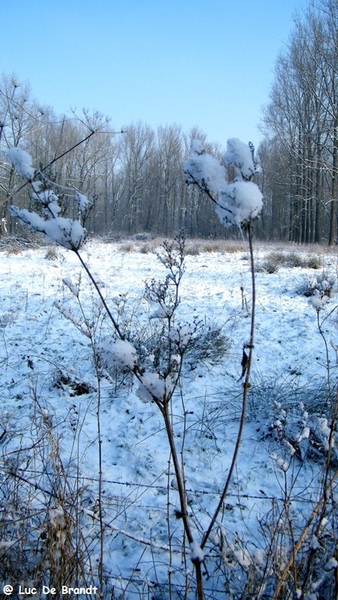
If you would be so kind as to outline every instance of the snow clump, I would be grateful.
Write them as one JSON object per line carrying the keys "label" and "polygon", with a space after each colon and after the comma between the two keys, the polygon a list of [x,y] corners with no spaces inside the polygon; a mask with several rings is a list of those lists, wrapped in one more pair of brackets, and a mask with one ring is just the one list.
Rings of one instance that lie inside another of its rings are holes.
{"label": "snow clump", "polygon": [[190,559],[191,557],[192,562],[203,562],[204,560],[204,553],[202,549],[199,544],[195,541],[194,541],[190,543],[191,554]]}
{"label": "snow clump", "polygon": [[78,204],[79,209],[81,212],[81,213],[85,212],[90,204],[90,203],[87,196],[77,191],[76,192],[76,200]]}
{"label": "snow clump", "polygon": [[247,181],[249,181],[254,175],[260,171],[256,161],[254,159],[254,153],[252,144],[246,144],[235,138],[233,138],[228,140],[227,145],[227,150],[224,155],[225,163],[234,167],[238,176]]}
{"label": "snow clump", "polygon": [[32,231],[43,233],[52,241],[70,250],[77,251],[84,241],[86,237],[86,233],[79,221],[68,218],[58,217],[46,220],[41,217],[37,214],[26,209],[20,209],[15,206],[10,206],[10,215],[16,217],[24,223],[27,224]]}
{"label": "snow clump", "polygon": [[236,139],[230,139],[224,157],[225,164],[234,167],[238,178],[229,183],[226,178],[226,170],[219,160],[206,152],[201,140],[193,140],[191,145],[190,154],[183,164],[183,170],[188,175],[187,184],[196,184],[210,196],[216,205],[216,212],[222,224],[226,226],[235,225],[239,227],[244,227],[251,221],[259,216],[263,206],[263,196],[258,186],[251,180],[255,173],[260,172],[254,157],[254,153],[252,144],[247,145]]}
{"label": "snow clump", "polygon": [[191,325],[187,324],[181,324],[171,330],[169,336],[172,342],[176,343],[180,350],[184,350],[189,344],[192,338],[193,332]]}
{"label": "snow clump", "polygon": [[134,368],[138,360],[137,352],[134,346],[129,341],[118,339],[113,341],[103,341],[98,347],[98,352],[101,358],[104,360],[108,367],[120,367],[127,368],[131,370]]}
{"label": "snow clump", "polygon": [[219,193],[226,187],[226,174],[225,167],[221,165],[217,159],[205,151],[203,144],[198,140],[196,139],[191,142],[191,148],[189,157],[184,162],[183,168],[185,173],[189,175],[190,179],[187,183],[198,183],[207,189],[212,193]]}
{"label": "snow clump", "polygon": [[[61,209],[58,203],[58,198],[56,194],[51,190],[46,190],[42,191],[38,191],[37,193],[33,192],[32,196],[37,202],[41,203],[44,208],[44,212],[47,216],[51,216],[57,218],[61,210]],[[36,189],[40,186],[35,184],[41,184],[41,182],[33,182],[33,188]]]}
{"label": "snow clump", "polygon": [[248,181],[238,181],[228,185],[220,198],[215,210],[220,220],[223,225],[237,225],[239,228],[249,221],[258,217],[262,209],[262,201],[263,197],[258,187],[255,183]]}
{"label": "snow clump", "polygon": [[142,401],[147,402],[151,401],[155,399],[161,401],[162,401],[171,394],[174,388],[174,384],[170,377],[164,379],[159,376],[159,374],[147,371],[142,374],[140,383],[137,391],[137,395]]}
{"label": "snow clump", "polygon": [[35,170],[32,164],[32,159],[28,152],[22,150],[17,147],[12,147],[7,152],[7,158],[12,164],[16,172],[22,177],[30,181],[34,176]]}
{"label": "snow clump", "polygon": [[64,286],[65,284],[71,292],[75,297],[79,297],[79,288],[78,286],[73,284],[70,278],[63,278],[62,282],[63,282]]}

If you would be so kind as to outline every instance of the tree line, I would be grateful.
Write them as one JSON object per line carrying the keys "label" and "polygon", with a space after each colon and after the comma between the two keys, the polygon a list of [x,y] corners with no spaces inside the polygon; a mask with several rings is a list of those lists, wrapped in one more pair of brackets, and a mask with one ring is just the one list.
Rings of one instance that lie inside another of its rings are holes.
{"label": "tree line", "polygon": [[[74,188],[90,197],[93,207],[86,225],[88,230],[96,235],[130,235],[141,232],[168,236],[184,227],[190,237],[223,237],[236,234],[221,227],[215,214],[213,205],[193,186],[186,186],[182,163],[189,153],[191,141],[197,138],[205,145],[207,151],[220,159],[224,150],[215,144],[207,142],[206,134],[197,127],[187,132],[176,124],[153,128],[142,122],[132,123],[122,131],[114,129],[108,119],[98,112],[91,114],[85,111],[80,115],[56,116],[51,107],[41,107],[33,97],[29,85],[20,85],[14,75],[3,75],[0,81],[0,218],[6,218],[12,195],[20,186],[14,171],[6,159],[5,149],[16,145],[30,152],[36,167],[42,169],[52,185],[60,185],[64,215],[73,217],[76,209],[69,201]],[[338,0],[311,1],[301,16],[296,17],[288,42],[277,58],[271,93],[261,119],[262,142],[256,150],[262,169],[257,181],[264,194],[263,216],[255,226],[256,236],[262,239],[285,240],[301,243],[337,243],[338,150]],[[33,198],[24,189],[19,193],[21,205],[36,209]]]}
{"label": "tree line", "polygon": [[[32,98],[29,84],[21,86],[14,76],[3,76],[0,85],[0,126],[1,142],[0,169],[0,218],[5,218],[14,193],[16,204],[36,210],[36,204],[33,197],[27,193],[27,188],[20,190],[21,182],[6,157],[6,149],[14,146],[26,150],[32,156],[33,164],[37,169],[43,169],[44,177],[52,187],[57,186],[62,205],[63,215],[74,217],[76,208],[70,200],[75,189],[87,195],[94,204],[85,227],[95,235],[135,234],[141,232],[148,232],[157,235],[171,235],[184,227],[190,236],[216,237],[224,235],[211,203],[206,202],[201,193],[186,185],[182,165],[189,152],[192,139],[198,138],[205,143],[206,135],[196,127],[186,134],[178,124],[162,126],[155,129],[141,122],[134,123],[120,131],[115,131],[108,120],[99,113],[90,114],[85,111],[80,115],[57,117],[51,107],[42,107]],[[219,154],[219,150],[211,144],[207,145],[208,150]],[[12,222],[7,227],[14,227]]]}
{"label": "tree line", "polygon": [[285,49],[279,55],[276,62],[274,79],[268,103],[264,110],[262,127],[265,137],[259,150],[264,172],[264,193],[268,215],[271,225],[270,236],[302,243],[317,243],[325,241],[332,246],[337,241],[338,151],[338,4],[336,0],[322,0],[318,2],[311,1],[303,14],[294,19],[294,26]]}

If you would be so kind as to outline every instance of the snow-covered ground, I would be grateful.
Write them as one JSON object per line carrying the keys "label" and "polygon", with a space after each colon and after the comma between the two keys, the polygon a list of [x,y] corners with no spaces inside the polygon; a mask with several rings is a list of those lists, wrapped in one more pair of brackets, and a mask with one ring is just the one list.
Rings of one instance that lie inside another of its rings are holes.
{"label": "snow-covered ground", "polygon": [[[256,274],[257,300],[254,356],[246,424],[234,480],[219,519],[217,534],[206,548],[206,567],[211,577],[205,588],[213,590],[208,597],[232,597],[224,582],[232,565],[243,566],[243,574],[236,571],[237,585],[250,562],[264,563],[267,528],[272,528],[277,504],[283,500],[286,485],[295,501],[291,509],[296,539],[318,486],[322,464],[304,453],[311,429],[325,447],[327,360],[325,344],[319,330],[312,296],[305,295],[317,279],[330,282],[331,294],[319,316],[329,355],[332,382],[336,375],[338,336],[336,306],[337,298],[337,257],[321,250],[321,269],[281,266],[274,274],[260,268]],[[90,546],[94,566],[100,550],[95,517],[98,489],[97,383],[90,340],[83,332],[84,318],[76,298],[62,281],[66,279],[79,286],[81,303],[86,317],[92,322],[97,344],[109,334],[109,322],[75,254],[59,247],[53,260],[45,248],[25,250],[17,254],[0,252],[0,350],[1,372],[0,444],[4,473],[17,447],[21,449],[16,467],[23,478],[44,488],[52,485],[50,476],[40,473],[42,457],[32,459],[34,435],[41,435],[31,424],[42,416],[49,422],[60,449],[62,467],[69,477],[81,482],[78,501],[86,516],[83,532]],[[105,568],[108,584],[114,586],[116,597],[125,589],[127,597],[162,598],[161,585],[168,581],[168,565],[173,590],[182,586],[182,574],[191,571],[192,563],[182,564],[182,521],[173,517],[179,505],[162,417],[155,405],[141,400],[130,378],[112,373],[100,382],[105,543]],[[241,364],[243,345],[248,341],[250,328],[251,278],[248,252],[243,243],[243,250],[232,252],[206,252],[186,256],[186,270],[181,286],[180,320],[191,322],[197,318],[205,331],[222,332],[210,359],[191,353],[183,373],[181,392],[174,395],[173,410],[177,445],[184,457],[189,504],[197,539],[201,539],[215,507],[229,466],[237,433],[242,397]],[[164,279],[166,270],[153,252],[141,253],[142,243],[127,252],[124,244],[89,241],[82,253],[118,321],[141,336],[151,325],[151,308],[144,298],[145,281]],[[255,260],[260,267],[271,248],[257,246]],[[222,552],[222,535],[236,554],[234,559]],[[292,457],[286,441],[298,443],[299,458]]]}

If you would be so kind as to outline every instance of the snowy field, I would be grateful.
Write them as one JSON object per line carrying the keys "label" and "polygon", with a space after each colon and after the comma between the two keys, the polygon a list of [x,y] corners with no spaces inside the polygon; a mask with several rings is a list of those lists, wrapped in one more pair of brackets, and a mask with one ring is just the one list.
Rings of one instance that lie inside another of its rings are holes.
{"label": "snowy field", "polygon": [[[110,324],[75,254],[64,249],[43,247],[14,253],[5,250],[0,253],[0,296],[1,367],[0,450],[3,507],[14,523],[24,501],[38,513],[49,494],[48,519],[53,526],[57,519],[58,503],[52,493],[57,479],[65,497],[76,498],[81,531],[91,563],[92,577],[86,576],[87,585],[98,585],[100,538],[96,509],[99,490],[98,397],[100,393],[102,472],[104,574],[107,588],[126,598],[169,598],[169,580],[171,597],[181,597],[182,585],[188,590],[192,567],[182,548],[182,521],[177,517],[179,504],[163,421],[156,406],[140,399],[135,382],[122,372],[104,372],[98,384],[93,361],[92,343],[85,332],[89,322],[97,345],[108,337]],[[207,598],[238,598],[251,567],[259,578],[267,561],[268,532],[273,531],[286,498],[292,498],[289,517],[296,540],[315,500],[321,476],[326,439],[328,374],[332,386],[336,377],[338,341],[337,284],[337,258],[334,252],[285,247],[283,255],[320,256],[320,268],[295,267],[284,261],[272,274],[264,261],[274,248],[257,246],[255,251],[257,296],[254,360],[252,367],[246,425],[233,481],[215,531],[205,549],[205,590]],[[243,346],[250,334],[251,278],[248,253],[244,243],[228,251],[188,253],[180,293],[179,319],[183,322],[199,322],[200,340],[211,348],[204,354],[199,345],[188,354],[180,389],[174,396],[173,409],[176,442],[184,461],[191,516],[198,540],[202,537],[221,492],[234,449],[242,398],[241,363]],[[89,241],[82,252],[110,308],[121,326],[141,338],[154,327],[153,308],[144,298],[145,281],[164,279],[166,271],[154,252],[145,252],[143,243],[108,243]],[[17,528],[7,528],[8,540],[1,525],[0,560],[9,551],[8,541],[15,547]],[[315,306],[322,295],[328,298],[318,316],[323,336],[319,331]],[[36,515],[36,537],[43,541],[44,521]],[[69,287],[69,280],[78,287],[81,306]],[[13,501],[13,480],[22,482]],[[54,582],[41,580],[47,587]]]}

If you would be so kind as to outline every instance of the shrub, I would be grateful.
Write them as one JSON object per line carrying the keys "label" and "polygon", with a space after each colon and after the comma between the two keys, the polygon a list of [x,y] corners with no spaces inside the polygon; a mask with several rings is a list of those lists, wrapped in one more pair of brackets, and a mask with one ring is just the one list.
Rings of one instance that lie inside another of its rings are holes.
{"label": "shrub", "polygon": [[335,279],[324,271],[320,274],[314,275],[313,277],[304,279],[298,287],[297,289],[297,293],[304,296],[309,297],[316,295],[325,296],[330,297],[335,286]]}
{"label": "shrub", "polygon": [[308,256],[294,251],[290,252],[272,251],[266,255],[266,256],[259,266],[257,270],[269,273],[275,273],[281,267],[298,268],[307,268],[318,269],[322,266],[322,262],[320,256],[312,255]]}

